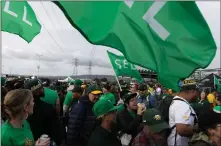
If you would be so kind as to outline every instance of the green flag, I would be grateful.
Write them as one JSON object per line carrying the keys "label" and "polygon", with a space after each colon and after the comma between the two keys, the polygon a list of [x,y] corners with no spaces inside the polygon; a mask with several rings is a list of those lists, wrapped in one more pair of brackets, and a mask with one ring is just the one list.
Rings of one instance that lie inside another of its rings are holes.
{"label": "green flag", "polygon": [[216,84],[217,88],[217,91],[220,92],[221,92],[221,85],[219,81],[214,74],[214,87]]}
{"label": "green flag", "polygon": [[122,52],[127,60],[135,64],[154,71],[158,73],[158,80],[166,87],[178,90],[178,80],[187,77],[197,68],[205,68],[210,64],[216,53],[216,46],[209,28],[195,2],[191,1],[174,1],[170,2],[164,1],[159,2],[124,0],[126,1],[98,1],[94,2],[88,1],[65,1],[55,2],[64,13],[71,24],[80,31],[83,36],[90,42],[97,45],[105,45],[116,49]]}
{"label": "green flag", "polygon": [[112,53],[108,51],[107,51],[110,61],[115,72],[116,76],[128,76],[134,78],[139,82],[142,83],[143,81],[143,79],[138,71],[135,66],[135,65],[127,61],[123,56],[119,56]]}
{"label": "green flag", "polygon": [[27,1],[1,1],[1,14],[2,19],[1,30],[7,32],[19,35],[21,37],[28,42],[28,43],[32,41],[34,37],[40,33],[41,27],[40,23],[39,23],[33,10]]}

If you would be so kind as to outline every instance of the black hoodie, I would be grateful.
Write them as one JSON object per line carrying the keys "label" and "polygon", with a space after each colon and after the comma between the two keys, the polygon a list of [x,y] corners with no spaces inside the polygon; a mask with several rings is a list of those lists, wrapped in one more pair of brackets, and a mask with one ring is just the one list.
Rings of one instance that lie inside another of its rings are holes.
{"label": "black hoodie", "polygon": [[33,113],[32,115],[28,117],[27,121],[29,122],[35,141],[39,138],[40,138],[41,135],[46,134],[57,144],[59,145],[61,143],[62,139],[62,138],[59,120],[57,119],[55,107],[54,109],[53,106],[47,103],[46,103],[39,98],[35,98],[35,104],[33,109]]}
{"label": "black hoodie", "polygon": [[92,111],[93,105],[92,101],[91,103],[88,96],[84,96],[79,99],[79,103],[76,104],[72,109],[69,116],[68,126],[67,135],[67,139],[66,143],[67,145],[80,146],[86,146],[90,135],[92,132],[95,126],[96,121],[96,117],[94,115]]}

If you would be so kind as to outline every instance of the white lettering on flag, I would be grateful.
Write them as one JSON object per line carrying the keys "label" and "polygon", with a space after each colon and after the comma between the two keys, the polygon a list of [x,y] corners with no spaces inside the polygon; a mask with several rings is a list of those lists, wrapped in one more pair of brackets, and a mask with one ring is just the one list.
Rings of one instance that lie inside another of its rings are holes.
{"label": "white lettering on flag", "polygon": [[[157,34],[161,39],[165,41],[169,36],[170,34],[158,21],[154,18],[161,9],[166,3],[166,1],[159,1],[161,2],[157,1],[159,2],[154,2],[147,11],[144,15],[143,18],[149,25]],[[130,9],[134,3],[134,0],[124,0],[124,2]]]}
{"label": "white lettering on flag", "polygon": [[124,0],[124,3],[130,8],[131,8],[134,2],[134,0]]}
{"label": "white lettering on flag", "polygon": [[120,60],[116,59],[115,62],[115,63],[119,68],[120,70],[122,68],[120,64]]}
{"label": "white lettering on flag", "polygon": [[6,0],[4,10],[3,11],[15,17],[19,17],[18,16],[16,13],[9,10],[10,4],[10,3],[11,2],[7,1]]}
{"label": "white lettering on flag", "polygon": [[154,18],[155,16],[161,9],[166,3],[166,1],[161,1],[163,2],[154,2],[152,5],[147,11],[143,17],[143,18],[150,26],[159,36],[162,40],[166,40],[170,34],[158,21]]}
{"label": "white lettering on flag", "polygon": [[24,12],[22,20],[29,25],[32,26],[32,23],[31,22],[27,20],[27,9],[24,5]]}

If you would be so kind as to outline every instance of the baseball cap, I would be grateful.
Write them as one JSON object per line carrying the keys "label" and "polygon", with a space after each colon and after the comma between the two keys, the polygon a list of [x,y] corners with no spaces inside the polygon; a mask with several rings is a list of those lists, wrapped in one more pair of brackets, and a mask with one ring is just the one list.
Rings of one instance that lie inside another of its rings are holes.
{"label": "baseball cap", "polygon": [[90,85],[87,90],[88,95],[89,93],[96,94],[101,94],[102,92],[101,88],[97,85]]}
{"label": "baseball cap", "polygon": [[74,85],[79,86],[81,86],[83,82],[80,80],[78,79],[74,81]]}
{"label": "baseball cap", "polygon": [[199,86],[196,81],[195,79],[186,79],[184,80],[179,82],[179,87],[180,85],[181,90],[185,91],[186,90],[199,90]]}
{"label": "baseball cap", "polygon": [[114,106],[112,102],[109,100],[103,99],[101,99],[97,101],[94,105],[92,110],[93,110],[94,115],[98,117],[100,116],[116,110],[117,112],[118,106]]}
{"label": "baseball cap", "polygon": [[152,108],[153,109],[148,109],[144,112],[143,117],[143,122],[146,126],[147,124],[149,128],[150,127],[153,132],[156,133],[160,132],[165,129],[168,129],[169,127],[169,126],[165,121],[162,116],[159,110]]}
{"label": "baseball cap", "polygon": [[25,89],[28,89],[32,91],[39,90],[37,89],[43,88],[43,86],[41,82],[39,81],[41,80],[39,80],[35,78],[36,79],[32,79],[26,82],[24,86]]}
{"label": "baseball cap", "polygon": [[217,106],[216,105],[213,109],[213,111],[217,113],[221,113],[221,105]]}
{"label": "baseball cap", "polygon": [[199,128],[203,130],[207,130],[207,128],[211,127],[218,124],[221,124],[221,113],[216,111],[219,109],[217,108],[219,107],[216,107],[217,109],[214,110],[214,109],[201,115],[198,120]]}
{"label": "baseball cap", "polygon": [[126,93],[123,97],[124,103],[128,102],[130,99],[137,96],[137,93],[133,93],[130,92]]}
{"label": "baseball cap", "polygon": [[140,84],[138,88],[138,90],[143,91],[147,90],[147,86],[144,84]]}

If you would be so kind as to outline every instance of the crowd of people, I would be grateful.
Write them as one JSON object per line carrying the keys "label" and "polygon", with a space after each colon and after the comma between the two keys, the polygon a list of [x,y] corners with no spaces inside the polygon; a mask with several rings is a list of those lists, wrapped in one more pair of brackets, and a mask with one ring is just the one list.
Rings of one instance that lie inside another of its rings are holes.
{"label": "crowd of people", "polygon": [[221,146],[221,94],[214,89],[208,90],[202,90],[194,80],[179,84],[180,88],[179,92],[168,89],[157,83],[155,85],[146,83],[139,84],[138,82],[129,83],[120,80],[120,85],[116,82],[100,82],[99,80],[87,81],[76,80],[69,83],[61,83],[47,79],[41,79],[35,78],[27,80],[16,77],[9,77],[5,78],[1,77],[1,145],[4,146],[189,146]]}

